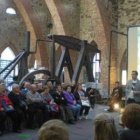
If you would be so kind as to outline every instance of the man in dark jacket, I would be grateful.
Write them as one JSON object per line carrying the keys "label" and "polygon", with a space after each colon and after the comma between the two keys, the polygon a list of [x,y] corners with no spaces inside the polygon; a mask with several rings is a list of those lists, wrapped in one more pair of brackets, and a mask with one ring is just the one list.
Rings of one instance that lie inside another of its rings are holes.
{"label": "man in dark jacket", "polygon": [[19,118],[19,122],[21,123],[25,120],[28,107],[25,101],[25,99],[26,99],[24,95],[21,94],[20,89],[18,84],[13,84],[12,86],[12,90],[8,95],[9,99],[12,101],[14,108],[17,113]]}
{"label": "man in dark jacket", "polygon": [[74,124],[74,117],[71,109],[68,107],[67,102],[63,94],[61,85],[57,85],[56,87],[56,91],[53,96],[54,100],[54,102],[55,102],[59,105],[60,109],[60,111],[62,118],[64,121],[68,121],[68,123],[73,124]]}

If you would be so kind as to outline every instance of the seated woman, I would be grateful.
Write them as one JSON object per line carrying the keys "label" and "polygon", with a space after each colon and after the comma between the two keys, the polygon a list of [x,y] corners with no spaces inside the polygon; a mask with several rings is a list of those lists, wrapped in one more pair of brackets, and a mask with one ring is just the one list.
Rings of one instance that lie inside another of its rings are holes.
{"label": "seated woman", "polygon": [[74,124],[74,118],[73,113],[69,106],[68,107],[67,102],[63,94],[63,90],[61,86],[62,85],[57,85],[56,88],[56,92],[54,94],[53,99],[54,97],[54,102],[55,102],[59,105],[60,111],[60,113],[62,120],[71,124]]}
{"label": "seated woman", "polygon": [[6,117],[9,116],[11,118],[13,126],[13,131],[18,133],[22,132],[20,130],[20,126],[21,122],[20,117],[14,109],[14,106],[13,108],[12,103],[8,97],[5,92],[5,88],[4,84],[0,84],[0,135],[2,135],[5,128],[4,129]]}
{"label": "seated woman", "polygon": [[77,83],[74,93],[74,95],[77,102],[78,103],[81,105],[80,115],[80,119],[83,119],[81,118],[86,119],[87,119],[87,116],[89,112],[90,107],[90,103],[87,96],[86,97],[86,92],[82,89],[82,85],[80,82],[78,85]]}
{"label": "seated woman", "polygon": [[49,92],[50,88],[46,85],[45,87],[44,85],[44,90],[41,94],[43,99],[43,101],[46,105],[46,106],[48,109],[50,113],[51,117],[58,117],[59,111],[59,106],[55,103],[53,98]]}
{"label": "seated woman", "polygon": [[95,133],[94,138],[94,140],[118,140],[118,136],[114,121],[114,120],[109,114],[103,113],[98,115],[97,115],[94,121],[94,135]]}
{"label": "seated woman", "polygon": [[140,105],[133,103],[129,104],[128,104],[125,109],[122,115],[122,122],[124,126],[125,128],[126,126],[126,129],[120,132],[120,140],[140,140]]}
{"label": "seated woman", "polygon": [[69,106],[73,113],[75,120],[78,120],[80,115],[81,105],[77,103],[75,98],[73,94],[71,92],[71,86],[69,85],[66,86],[62,89],[64,89],[63,94],[65,99],[66,99],[68,107]]}

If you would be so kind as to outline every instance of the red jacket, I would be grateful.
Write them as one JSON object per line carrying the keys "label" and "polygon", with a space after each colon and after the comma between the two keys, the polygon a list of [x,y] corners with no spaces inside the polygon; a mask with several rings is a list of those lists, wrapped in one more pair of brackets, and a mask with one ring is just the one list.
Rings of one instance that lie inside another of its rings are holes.
{"label": "red jacket", "polygon": [[3,94],[1,95],[0,96],[0,109],[1,111],[2,103],[2,99],[4,99],[5,100],[7,105],[12,105],[12,103],[8,97],[8,96]]}

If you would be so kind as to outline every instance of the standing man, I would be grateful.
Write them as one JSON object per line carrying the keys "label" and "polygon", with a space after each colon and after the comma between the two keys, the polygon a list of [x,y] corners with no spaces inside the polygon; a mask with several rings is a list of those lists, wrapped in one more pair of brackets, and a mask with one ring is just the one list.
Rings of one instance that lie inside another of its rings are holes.
{"label": "standing man", "polygon": [[127,104],[132,103],[139,103],[140,105],[140,80],[138,80],[137,75],[138,77],[138,72],[136,71],[132,71],[132,75],[131,73],[132,77],[132,80],[129,80],[126,85],[126,90],[125,91]]}

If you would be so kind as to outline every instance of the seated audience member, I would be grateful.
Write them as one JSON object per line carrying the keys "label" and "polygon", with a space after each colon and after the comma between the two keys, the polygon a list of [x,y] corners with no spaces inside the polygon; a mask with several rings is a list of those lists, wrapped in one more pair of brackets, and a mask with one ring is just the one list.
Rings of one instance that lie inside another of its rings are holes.
{"label": "seated audience member", "polygon": [[49,92],[49,88],[46,84],[46,86],[44,86],[44,90],[41,94],[41,95],[43,99],[43,101],[48,109],[52,116],[50,117],[57,117],[59,110],[59,106],[55,103],[53,98]]}
{"label": "seated audience member", "polygon": [[112,106],[116,103],[120,103],[123,93],[122,88],[120,85],[119,81],[116,81],[115,83],[115,87],[114,87],[110,97],[109,104],[108,102],[109,107],[108,111],[114,111],[114,106]]}
{"label": "seated audience member", "polygon": [[51,80],[48,80],[46,84],[49,88],[49,92],[52,97],[54,93],[55,92],[53,84]]}
{"label": "seated audience member", "polygon": [[128,104],[125,109],[122,115],[122,122],[124,126],[125,128],[126,126],[126,129],[120,132],[120,140],[140,140],[140,105],[133,103],[129,104]]}
{"label": "seated audience member", "polygon": [[74,93],[75,91],[76,86],[76,82],[74,81],[72,81],[70,85],[71,85],[71,93]]}
{"label": "seated audience member", "polygon": [[12,86],[12,90],[8,95],[9,99],[11,100],[15,110],[17,113],[20,119],[19,121],[21,121],[21,124],[23,120],[25,120],[28,107],[26,101],[25,102],[26,99],[24,95],[22,95],[18,84],[13,84]]}
{"label": "seated audience member", "polygon": [[67,102],[63,94],[62,88],[61,85],[57,85],[56,87],[56,91],[53,97],[54,98],[54,102],[55,102],[59,105],[61,117],[63,121],[66,121],[64,122],[68,121],[68,123],[73,124],[74,124],[74,118],[73,113],[69,106],[68,107]]}
{"label": "seated audience member", "polygon": [[[7,96],[3,95],[5,94],[5,88],[2,82],[0,85],[0,136],[3,134],[4,130],[4,125],[6,118],[6,114],[3,107],[2,106],[2,99],[7,99]],[[9,103],[12,103],[9,101],[8,99]],[[1,80],[1,79],[0,78],[0,80]]]}
{"label": "seated audience member", "polygon": [[12,103],[5,92],[5,88],[4,84],[0,84],[0,135],[2,135],[5,128],[4,129],[5,125],[5,121],[7,116],[9,116],[11,118],[13,127],[13,131],[18,133],[22,132],[20,130],[20,126],[21,122],[20,118],[17,113],[14,109],[14,106],[13,108]]}
{"label": "seated audience member", "polygon": [[43,86],[44,88],[43,82],[42,84],[41,82],[37,84],[37,92],[41,94],[44,90]]}
{"label": "seated audience member", "polygon": [[81,105],[77,103],[75,98],[73,94],[72,92],[71,94],[71,86],[70,85],[66,85],[68,86],[64,87],[64,89],[63,93],[65,100],[66,98],[67,104],[70,108],[72,111],[74,115],[75,120],[77,121],[79,119],[80,113]]}
{"label": "seated audience member", "polygon": [[38,132],[38,138],[39,136],[38,140],[69,140],[69,135],[68,128],[65,123],[60,120],[54,119],[55,120],[51,120],[47,122],[42,125]]}
{"label": "seated audience member", "polygon": [[[28,126],[29,128],[33,128],[32,124],[33,125],[34,124],[33,120],[34,122],[34,117],[36,112],[39,110],[41,110],[41,111],[43,114],[43,121],[49,120],[48,119],[48,111],[44,103],[43,104],[43,99],[41,95],[37,92],[37,88],[36,84],[32,84],[31,86],[31,90],[28,92],[26,96],[28,105],[28,112],[29,116],[28,121]],[[42,123],[41,121],[40,124]]]}
{"label": "seated audience member", "polygon": [[5,83],[4,79],[1,79],[0,77],[0,84],[4,84]]}
{"label": "seated audience member", "polygon": [[89,86],[86,90],[86,97],[87,95],[90,103],[91,108],[93,109],[95,105],[95,99],[96,93],[95,89],[94,89],[90,87]]}
{"label": "seated audience member", "polygon": [[87,118],[89,111],[90,107],[90,103],[87,96],[86,97],[86,93],[82,88],[82,84],[80,83],[76,85],[74,93],[75,98],[78,104],[79,103],[81,106],[80,115],[80,119],[87,119]]}
{"label": "seated audience member", "polygon": [[31,83],[27,81],[26,81],[22,84],[21,89],[21,93],[25,95],[26,97],[26,94],[30,91],[31,85]]}
{"label": "seated audience member", "polygon": [[118,136],[114,121],[114,120],[109,114],[103,113],[98,115],[97,115],[94,121],[94,133],[95,135],[94,140],[118,140]]}

